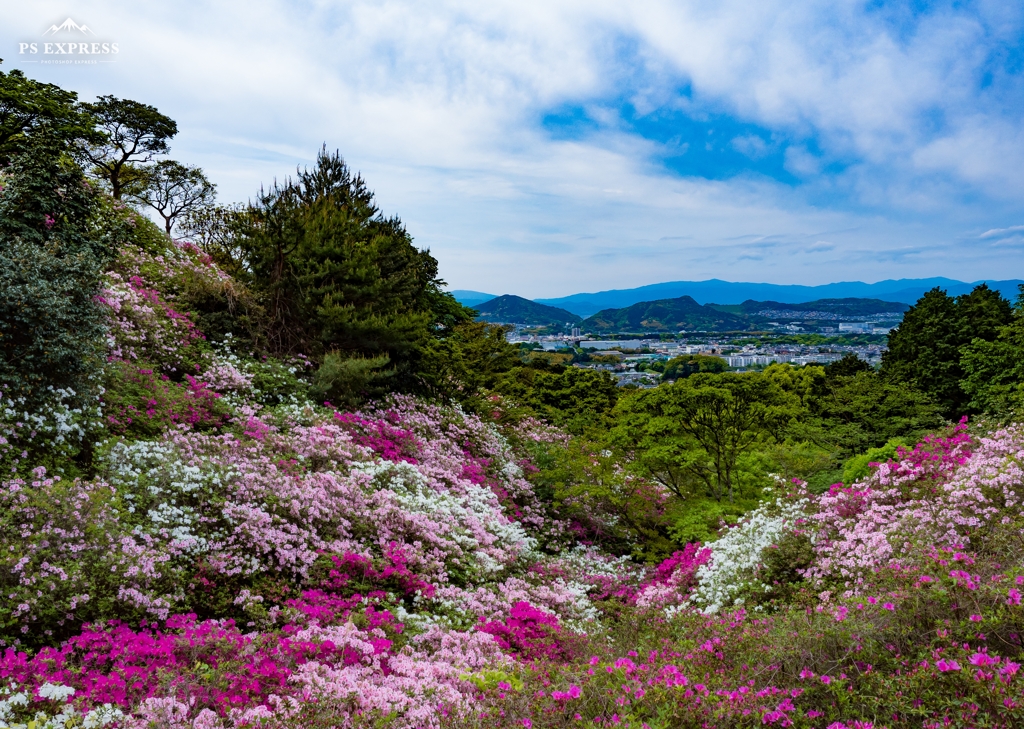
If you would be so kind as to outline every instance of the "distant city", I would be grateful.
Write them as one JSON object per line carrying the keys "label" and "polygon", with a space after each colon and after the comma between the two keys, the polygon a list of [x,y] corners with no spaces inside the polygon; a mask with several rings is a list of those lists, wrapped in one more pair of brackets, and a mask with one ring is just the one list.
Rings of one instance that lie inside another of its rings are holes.
{"label": "distant city", "polygon": [[[962,282],[949,279],[906,279],[868,284],[854,282],[813,287],[734,283],[722,281],[676,282],[631,289],[535,300],[509,295],[495,296],[474,291],[452,291],[458,301],[478,311],[479,319],[509,327],[507,340],[531,351],[569,354],[574,367],[607,371],[621,386],[656,387],[668,360],[684,355],[719,356],[734,372],[761,369],[773,363],[829,364],[851,353],[877,368],[886,349],[887,334],[900,323],[904,312],[926,291],[938,286],[951,294],[967,293],[982,282]],[[983,282],[1013,301],[1017,297],[1022,280]],[[771,296],[762,300],[741,297],[754,293]],[[643,298],[654,294],[676,294],[669,298]]]}

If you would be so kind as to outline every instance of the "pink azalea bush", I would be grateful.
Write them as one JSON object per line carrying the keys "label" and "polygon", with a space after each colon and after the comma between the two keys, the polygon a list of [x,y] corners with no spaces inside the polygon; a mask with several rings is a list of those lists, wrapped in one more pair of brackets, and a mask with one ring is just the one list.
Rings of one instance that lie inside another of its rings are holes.
{"label": "pink azalea bush", "polygon": [[999,429],[973,439],[962,423],[947,437],[930,437],[911,450],[902,448],[898,460],[877,466],[868,478],[847,488],[837,485],[819,499],[813,519],[817,525],[815,551],[818,557],[806,574],[821,583],[836,582],[847,591],[856,590],[872,572],[884,566],[911,565],[930,546],[946,548],[971,544],[971,539],[996,527],[1012,524],[1024,496],[1024,435],[1018,426]]}
{"label": "pink azalea bush", "polygon": [[697,580],[697,570],[703,565],[707,564],[711,557],[711,550],[692,543],[686,545],[685,550],[674,553],[670,558],[659,564],[650,580],[641,586],[635,598],[635,604],[641,608],[680,606],[686,603]]}
{"label": "pink azalea bush", "polygon": [[108,337],[109,359],[119,361],[160,363],[168,372],[186,369],[195,352],[195,346],[206,338],[196,325],[191,314],[178,310],[176,300],[186,285],[203,285],[213,288],[232,286],[230,277],[216,266],[210,258],[190,244],[173,245],[159,254],[151,254],[136,248],[124,250],[118,258],[116,269],[108,272],[106,286],[96,299],[107,308],[110,322]]}

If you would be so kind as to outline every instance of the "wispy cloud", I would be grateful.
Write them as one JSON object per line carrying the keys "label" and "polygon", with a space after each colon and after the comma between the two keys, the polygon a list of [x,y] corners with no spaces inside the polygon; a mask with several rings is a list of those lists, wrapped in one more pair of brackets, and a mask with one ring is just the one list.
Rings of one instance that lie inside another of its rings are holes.
{"label": "wispy cloud", "polygon": [[988,239],[1002,237],[1009,235],[1024,233],[1024,225],[1018,225],[1005,228],[992,229],[985,232],[978,236],[981,239]]}

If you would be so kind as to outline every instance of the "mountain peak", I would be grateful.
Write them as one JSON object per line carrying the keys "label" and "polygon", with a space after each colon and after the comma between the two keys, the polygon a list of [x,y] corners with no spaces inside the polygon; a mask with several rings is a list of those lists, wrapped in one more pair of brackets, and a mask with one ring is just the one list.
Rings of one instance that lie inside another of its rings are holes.
{"label": "mountain peak", "polygon": [[581,321],[579,317],[569,311],[528,300],[520,296],[505,294],[473,307],[479,312],[479,319],[495,323],[552,326],[561,326],[567,324],[577,324]]}

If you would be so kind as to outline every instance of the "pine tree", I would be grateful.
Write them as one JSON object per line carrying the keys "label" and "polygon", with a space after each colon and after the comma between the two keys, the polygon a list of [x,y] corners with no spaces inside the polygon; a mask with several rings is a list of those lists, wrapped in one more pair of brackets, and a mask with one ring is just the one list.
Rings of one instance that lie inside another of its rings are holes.
{"label": "pine tree", "polygon": [[353,174],[339,154],[322,149],[313,168],[299,171],[296,178],[262,192],[236,222],[236,237],[241,258],[235,267],[263,296],[271,321],[270,346],[279,353],[303,352],[326,361],[339,378],[333,385],[326,369],[317,383],[321,392],[335,391],[351,403],[354,393],[337,392],[342,382],[361,383],[365,395],[374,394],[373,368],[377,380],[387,378],[389,388],[410,391],[423,386],[420,369],[427,345],[469,318],[468,312],[441,289],[436,260],[425,250],[418,250],[399,218],[382,216],[361,175]]}

